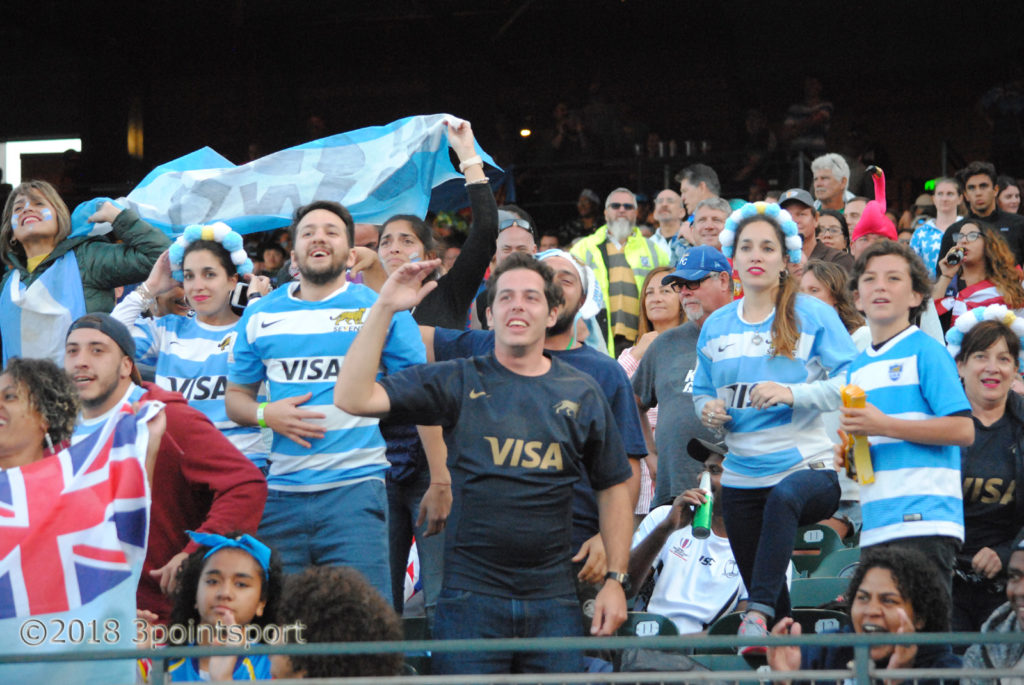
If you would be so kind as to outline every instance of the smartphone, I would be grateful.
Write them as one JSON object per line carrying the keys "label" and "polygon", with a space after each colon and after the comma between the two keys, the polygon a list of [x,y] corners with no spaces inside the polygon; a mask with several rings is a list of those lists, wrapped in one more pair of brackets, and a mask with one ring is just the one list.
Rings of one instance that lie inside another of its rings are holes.
{"label": "smartphone", "polygon": [[230,303],[233,308],[243,309],[246,307],[248,300],[248,292],[249,284],[243,281],[239,281],[236,286],[232,294]]}

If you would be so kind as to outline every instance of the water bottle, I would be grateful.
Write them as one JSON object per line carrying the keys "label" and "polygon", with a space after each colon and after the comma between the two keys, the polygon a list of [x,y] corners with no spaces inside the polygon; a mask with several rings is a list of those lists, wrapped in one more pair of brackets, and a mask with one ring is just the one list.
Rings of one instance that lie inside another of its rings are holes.
{"label": "water bottle", "polygon": [[704,471],[701,476],[699,488],[705,492],[705,501],[697,510],[694,517],[692,528],[693,536],[698,539],[705,539],[709,537],[711,525],[713,502],[713,497],[711,491],[710,472]]}

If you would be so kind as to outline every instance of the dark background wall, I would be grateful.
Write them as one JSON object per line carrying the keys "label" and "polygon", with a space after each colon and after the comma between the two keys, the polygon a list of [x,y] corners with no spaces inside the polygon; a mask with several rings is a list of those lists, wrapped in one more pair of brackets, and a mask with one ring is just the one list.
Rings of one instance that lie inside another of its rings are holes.
{"label": "dark background wall", "polygon": [[[44,1],[2,4],[0,89],[7,97],[0,120],[0,139],[74,134],[83,137],[81,180],[86,185],[131,185],[156,164],[207,144],[238,163],[246,160],[252,143],[264,154],[316,137],[420,113],[447,111],[471,119],[481,144],[519,162],[531,156],[514,134],[523,124],[543,131],[558,100],[581,107],[595,82],[638,138],[653,130],[665,140],[708,140],[716,151],[737,146],[746,108],[760,106],[777,128],[788,104],[801,99],[803,75],[817,74],[836,109],[829,142],[841,147],[851,129],[861,131],[887,150],[892,178],[926,178],[939,173],[940,142],[947,139],[965,158],[988,157],[990,133],[976,105],[982,93],[1002,81],[1017,78],[1024,14],[1022,2],[703,2],[651,0],[384,0],[376,2],[240,0],[64,2]],[[124,141],[132,108],[144,123],[145,159],[129,160]]]}

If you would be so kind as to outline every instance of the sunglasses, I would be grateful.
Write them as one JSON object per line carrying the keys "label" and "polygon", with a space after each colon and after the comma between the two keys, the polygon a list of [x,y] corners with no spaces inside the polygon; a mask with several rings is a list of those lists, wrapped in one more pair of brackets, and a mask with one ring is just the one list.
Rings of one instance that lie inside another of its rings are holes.
{"label": "sunglasses", "polygon": [[695,291],[699,289],[704,282],[713,277],[709,275],[697,281],[677,280],[672,281],[671,286],[674,292],[680,292],[684,290],[691,291]]}
{"label": "sunglasses", "polygon": [[628,210],[632,210],[636,209],[636,205],[631,203],[610,202],[612,203],[608,203],[607,208],[615,210],[623,209]]}
{"label": "sunglasses", "polygon": [[517,226],[532,233],[533,232],[533,228],[530,222],[524,219],[518,217],[516,218],[508,219],[500,221],[498,225],[498,230],[501,231],[513,226]]}

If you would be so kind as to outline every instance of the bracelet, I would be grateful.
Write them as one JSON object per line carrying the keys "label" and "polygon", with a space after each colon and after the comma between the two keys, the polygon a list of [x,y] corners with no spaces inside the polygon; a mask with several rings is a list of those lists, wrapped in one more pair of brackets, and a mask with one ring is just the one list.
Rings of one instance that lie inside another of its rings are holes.
{"label": "bracelet", "polygon": [[465,173],[466,169],[471,166],[478,165],[483,166],[483,162],[482,158],[478,155],[474,155],[474,156],[464,161],[460,162],[459,167],[460,172]]}
{"label": "bracelet", "polygon": [[155,302],[155,298],[151,293],[144,281],[135,290],[141,298],[142,310],[145,311],[149,310]]}
{"label": "bracelet", "polygon": [[489,183],[489,180],[486,176],[483,178],[471,181],[466,181],[464,186],[475,185],[483,185]]}
{"label": "bracelet", "polygon": [[256,417],[258,425],[263,428],[270,428],[266,422],[264,417],[265,413],[265,409],[269,402],[263,402],[257,407]]}

